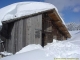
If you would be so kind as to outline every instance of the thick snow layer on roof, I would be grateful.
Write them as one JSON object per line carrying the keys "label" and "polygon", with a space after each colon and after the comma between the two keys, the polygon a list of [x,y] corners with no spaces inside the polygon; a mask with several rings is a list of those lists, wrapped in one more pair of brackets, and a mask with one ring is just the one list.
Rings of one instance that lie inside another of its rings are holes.
{"label": "thick snow layer on roof", "polygon": [[57,8],[53,5],[49,3],[41,2],[33,2],[29,1],[31,2],[20,2],[12,4],[0,9],[0,26],[1,25],[3,24],[1,22],[4,21],[16,18],[23,16],[32,14],[40,12],[47,10],[54,9],[56,10],[59,16],[63,22],[63,24],[65,24],[64,21],[59,14]]}
{"label": "thick snow layer on roof", "polygon": [[[78,45],[78,42],[80,42],[80,37],[79,38],[80,34],[80,31],[74,31],[72,32],[73,31],[69,32],[72,34],[72,38],[68,40],[64,41],[58,41],[58,43],[55,39],[52,43],[48,43],[44,48],[41,48],[41,47],[42,46],[38,46],[38,48],[40,47],[41,49],[34,49],[35,50],[26,51],[29,50],[29,47],[31,49],[32,47],[33,50],[33,47],[32,45],[24,48],[24,51],[26,52],[23,52],[19,54],[15,54],[15,55],[3,58],[0,60],[18,60],[16,59],[23,60],[54,60],[54,58],[75,58],[79,58],[79,60],[80,60],[80,43]],[[35,44],[34,46],[37,48],[37,46]],[[73,59],[75,60],[77,59]]]}
{"label": "thick snow layer on roof", "polygon": [[47,10],[52,9],[56,9],[57,11],[57,8],[53,5],[49,3],[41,2],[20,2],[12,4],[0,9],[0,24],[1,26],[1,21],[9,20],[15,18],[23,16],[32,14],[36,13]]}

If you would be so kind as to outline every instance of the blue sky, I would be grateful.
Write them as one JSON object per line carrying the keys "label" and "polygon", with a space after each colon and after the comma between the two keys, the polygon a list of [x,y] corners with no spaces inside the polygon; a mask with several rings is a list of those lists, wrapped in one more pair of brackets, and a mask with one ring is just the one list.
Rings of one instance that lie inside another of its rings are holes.
{"label": "blue sky", "polygon": [[0,3],[0,8],[1,8],[7,5],[18,2],[25,1],[45,1],[43,0],[1,0]]}
{"label": "blue sky", "polygon": [[1,8],[10,4],[23,1],[38,1],[47,2],[52,4],[56,6],[62,18],[64,19],[65,23],[73,22],[80,23],[80,0],[1,0],[0,3],[0,8]]}
{"label": "blue sky", "polygon": [[47,2],[54,4],[57,8],[60,14],[66,23],[73,22],[80,23],[80,0],[44,0]]}

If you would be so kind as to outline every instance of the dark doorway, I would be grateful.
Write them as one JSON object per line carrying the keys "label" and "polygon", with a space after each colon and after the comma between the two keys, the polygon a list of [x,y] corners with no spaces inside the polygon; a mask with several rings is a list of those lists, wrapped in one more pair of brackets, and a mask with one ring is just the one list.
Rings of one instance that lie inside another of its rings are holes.
{"label": "dark doorway", "polygon": [[45,42],[45,33],[42,33],[42,45],[44,48]]}

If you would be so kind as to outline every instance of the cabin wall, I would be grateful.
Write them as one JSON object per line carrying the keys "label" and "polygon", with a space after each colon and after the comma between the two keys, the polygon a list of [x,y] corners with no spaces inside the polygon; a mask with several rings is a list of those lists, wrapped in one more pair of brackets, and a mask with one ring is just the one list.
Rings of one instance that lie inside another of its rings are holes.
{"label": "cabin wall", "polygon": [[13,23],[7,25],[12,26],[11,33],[11,35],[10,39],[6,39],[8,40],[4,39],[5,41],[4,46],[5,44],[5,50],[9,52],[14,53],[20,50],[27,45],[32,44],[41,44],[43,46],[47,44],[48,43],[50,43],[54,40],[52,39],[61,40],[67,39],[65,37],[59,30],[55,24],[53,20],[52,20],[47,16],[44,14],[43,15],[39,15],[27,18],[18,20]]}
{"label": "cabin wall", "polygon": [[54,22],[52,23],[53,25],[53,39],[60,40],[66,40],[66,38],[64,34],[62,33],[63,32],[58,29],[59,27],[56,26]]}
{"label": "cabin wall", "polygon": [[14,21],[14,25],[11,32],[11,38],[6,41],[6,46],[5,44],[6,48],[6,51],[13,53],[14,53],[20,50],[27,45],[32,44],[41,44],[42,43],[41,40],[42,38],[41,37],[42,23],[42,15],[39,15],[31,17],[24,19],[19,20],[15,22]]}
{"label": "cabin wall", "polygon": [[62,39],[65,40],[66,40],[66,37],[64,35]]}
{"label": "cabin wall", "polygon": [[43,47],[44,46],[48,43],[51,43],[53,41],[53,37],[52,28],[52,24],[50,20],[46,15],[46,14],[43,15],[42,26],[42,33],[46,36],[42,37],[42,40],[44,43]]}
{"label": "cabin wall", "polygon": [[53,35],[53,39],[56,39],[56,41],[58,36],[57,35],[58,30],[56,28],[54,24],[53,27],[53,32],[52,30]]}
{"label": "cabin wall", "polygon": [[61,40],[65,40],[65,37],[58,28],[54,21],[50,19],[47,15],[48,14],[44,14],[43,16],[42,25],[42,30],[44,31],[42,31],[45,35],[45,39],[42,41],[44,41],[44,45],[48,44],[46,43],[50,43],[54,40],[52,39]]}

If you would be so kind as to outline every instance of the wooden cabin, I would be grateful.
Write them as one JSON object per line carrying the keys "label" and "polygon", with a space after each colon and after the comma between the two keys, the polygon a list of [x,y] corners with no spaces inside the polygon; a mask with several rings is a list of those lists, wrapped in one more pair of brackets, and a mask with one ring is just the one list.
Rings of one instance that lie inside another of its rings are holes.
{"label": "wooden cabin", "polygon": [[[52,39],[63,40],[68,40],[66,39],[71,37],[71,36],[66,27],[63,23],[63,22],[55,9],[52,9],[44,11],[29,15],[21,16],[23,17],[13,19],[11,20],[7,20],[2,22],[3,26],[2,24],[2,31],[1,29],[0,34],[1,40],[5,41],[4,42],[4,46],[6,51],[13,53],[17,52],[18,51],[24,47],[30,44],[42,44],[40,45],[44,46],[48,43],[50,43],[54,40]],[[0,50],[1,51],[3,51],[3,46]]]}

